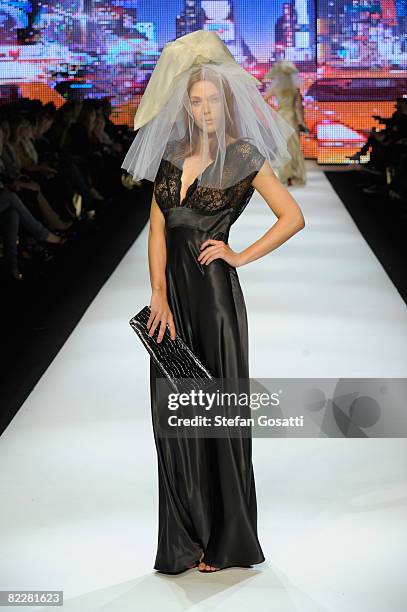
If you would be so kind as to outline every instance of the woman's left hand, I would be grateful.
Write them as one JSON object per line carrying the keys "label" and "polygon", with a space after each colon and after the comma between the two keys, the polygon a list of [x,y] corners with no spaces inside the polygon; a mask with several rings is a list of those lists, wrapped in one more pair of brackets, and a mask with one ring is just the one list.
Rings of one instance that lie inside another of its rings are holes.
{"label": "woman's left hand", "polygon": [[214,260],[220,258],[227,262],[230,265],[234,267],[239,267],[240,263],[240,254],[233,251],[224,241],[213,239],[209,239],[200,244],[201,252],[197,259],[202,265],[207,265]]}

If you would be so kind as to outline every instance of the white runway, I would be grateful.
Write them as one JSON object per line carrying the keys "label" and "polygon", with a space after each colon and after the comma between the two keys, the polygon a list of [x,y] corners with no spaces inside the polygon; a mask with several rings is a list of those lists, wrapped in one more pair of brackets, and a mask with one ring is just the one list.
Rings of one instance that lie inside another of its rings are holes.
{"label": "white runway", "polygon": [[[103,288],[0,439],[1,488],[0,523],[0,590],[64,590],[64,611],[136,612],[217,610],[238,612],[249,609],[282,612],[404,612],[406,604],[407,530],[407,442],[402,439],[253,439],[253,457],[258,499],[258,531],[266,562],[251,569],[229,569],[206,575],[193,569],[174,577],[153,571],[157,537],[158,505],[156,456],[150,417],[148,356],[127,322],[150,298],[146,228]],[[307,227],[270,255],[238,269],[249,317],[251,377],[405,377],[407,360],[406,306],[322,172],[314,163],[308,162],[308,186],[291,190],[304,212]],[[231,230],[230,246],[237,251],[259,238],[276,219],[260,196],[256,194]]]}

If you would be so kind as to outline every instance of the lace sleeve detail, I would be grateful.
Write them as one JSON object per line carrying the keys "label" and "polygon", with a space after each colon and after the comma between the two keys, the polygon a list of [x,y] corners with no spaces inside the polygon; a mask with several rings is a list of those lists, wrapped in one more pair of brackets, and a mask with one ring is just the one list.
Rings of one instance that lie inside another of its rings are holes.
{"label": "lace sleeve detail", "polygon": [[244,141],[237,144],[236,169],[237,174],[242,173],[242,165],[244,165],[244,173],[248,175],[236,184],[234,188],[233,208],[235,212],[234,217],[234,221],[239,217],[247,205],[255,189],[251,184],[256,175],[264,164],[266,158],[259,151],[255,145],[249,142]]}
{"label": "lace sleeve detail", "polygon": [[236,147],[236,157],[237,171],[241,170],[243,165],[245,169],[245,174],[256,174],[261,168],[266,158],[262,155],[254,144],[246,141],[240,141]]}
{"label": "lace sleeve detail", "polygon": [[162,177],[162,159],[159,166],[159,167],[157,171],[154,183],[153,190],[153,194],[154,192],[155,199],[160,209],[162,210],[161,195],[161,191],[160,184]]}
{"label": "lace sleeve detail", "polygon": [[174,203],[176,196],[178,182],[177,181],[176,170],[167,160],[162,159],[158,168],[154,184],[154,194],[158,205],[163,212],[175,204]]}
{"label": "lace sleeve detail", "polygon": [[[238,140],[230,149],[230,155],[224,169],[228,174],[227,182],[232,185],[224,189],[217,189],[199,186],[191,190],[183,206],[189,208],[209,214],[215,214],[223,209],[232,208],[235,212],[235,219],[239,216],[250,199],[254,189],[251,185],[253,179],[262,166],[266,158],[260,153],[256,146],[245,140]],[[181,179],[181,170],[166,159],[162,159],[156,175],[154,186],[154,194],[158,205],[163,212],[178,205]],[[241,176],[245,177],[239,180]]]}

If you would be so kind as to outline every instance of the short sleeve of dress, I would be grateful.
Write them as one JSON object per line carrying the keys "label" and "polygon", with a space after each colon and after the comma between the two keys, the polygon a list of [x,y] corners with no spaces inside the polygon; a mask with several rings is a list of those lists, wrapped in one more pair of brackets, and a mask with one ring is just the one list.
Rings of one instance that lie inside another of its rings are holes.
{"label": "short sleeve of dress", "polygon": [[162,211],[164,209],[165,193],[165,185],[163,181],[163,160],[161,160],[159,167],[157,171],[154,183],[153,191],[157,204]]}
{"label": "short sleeve of dress", "polygon": [[[232,205],[234,209],[234,221],[239,217],[247,205],[254,191],[254,187],[251,184],[256,175],[263,165],[266,159],[259,151],[255,145],[245,140],[240,140],[235,146],[233,157],[233,172],[235,172],[235,184],[232,188],[233,197],[232,198]],[[242,175],[244,178],[239,180]]]}
{"label": "short sleeve of dress", "polygon": [[262,167],[266,158],[266,157],[261,154],[256,146],[248,141],[242,140],[236,144],[236,157],[234,161],[236,164],[236,172],[248,176],[250,175],[252,179]]}

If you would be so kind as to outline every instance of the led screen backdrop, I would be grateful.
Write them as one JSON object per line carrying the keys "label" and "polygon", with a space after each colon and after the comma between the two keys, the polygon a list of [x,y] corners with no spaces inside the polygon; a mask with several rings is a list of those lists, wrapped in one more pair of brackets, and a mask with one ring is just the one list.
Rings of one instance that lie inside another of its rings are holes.
{"label": "led screen backdrop", "polygon": [[[305,155],[322,163],[341,163],[358,149],[375,123],[372,114],[388,116],[393,112],[395,97],[407,94],[407,0],[198,0],[51,0],[0,0],[0,102],[23,96],[54,102],[58,108],[66,99],[110,96],[114,110],[113,121],[131,125],[139,101],[164,44],[196,29],[216,30],[238,62],[261,80],[276,59],[286,58],[296,63],[302,76],[306,120],[311,133],[301,137]],[[275,99],[269,102],[277,107]]]}

